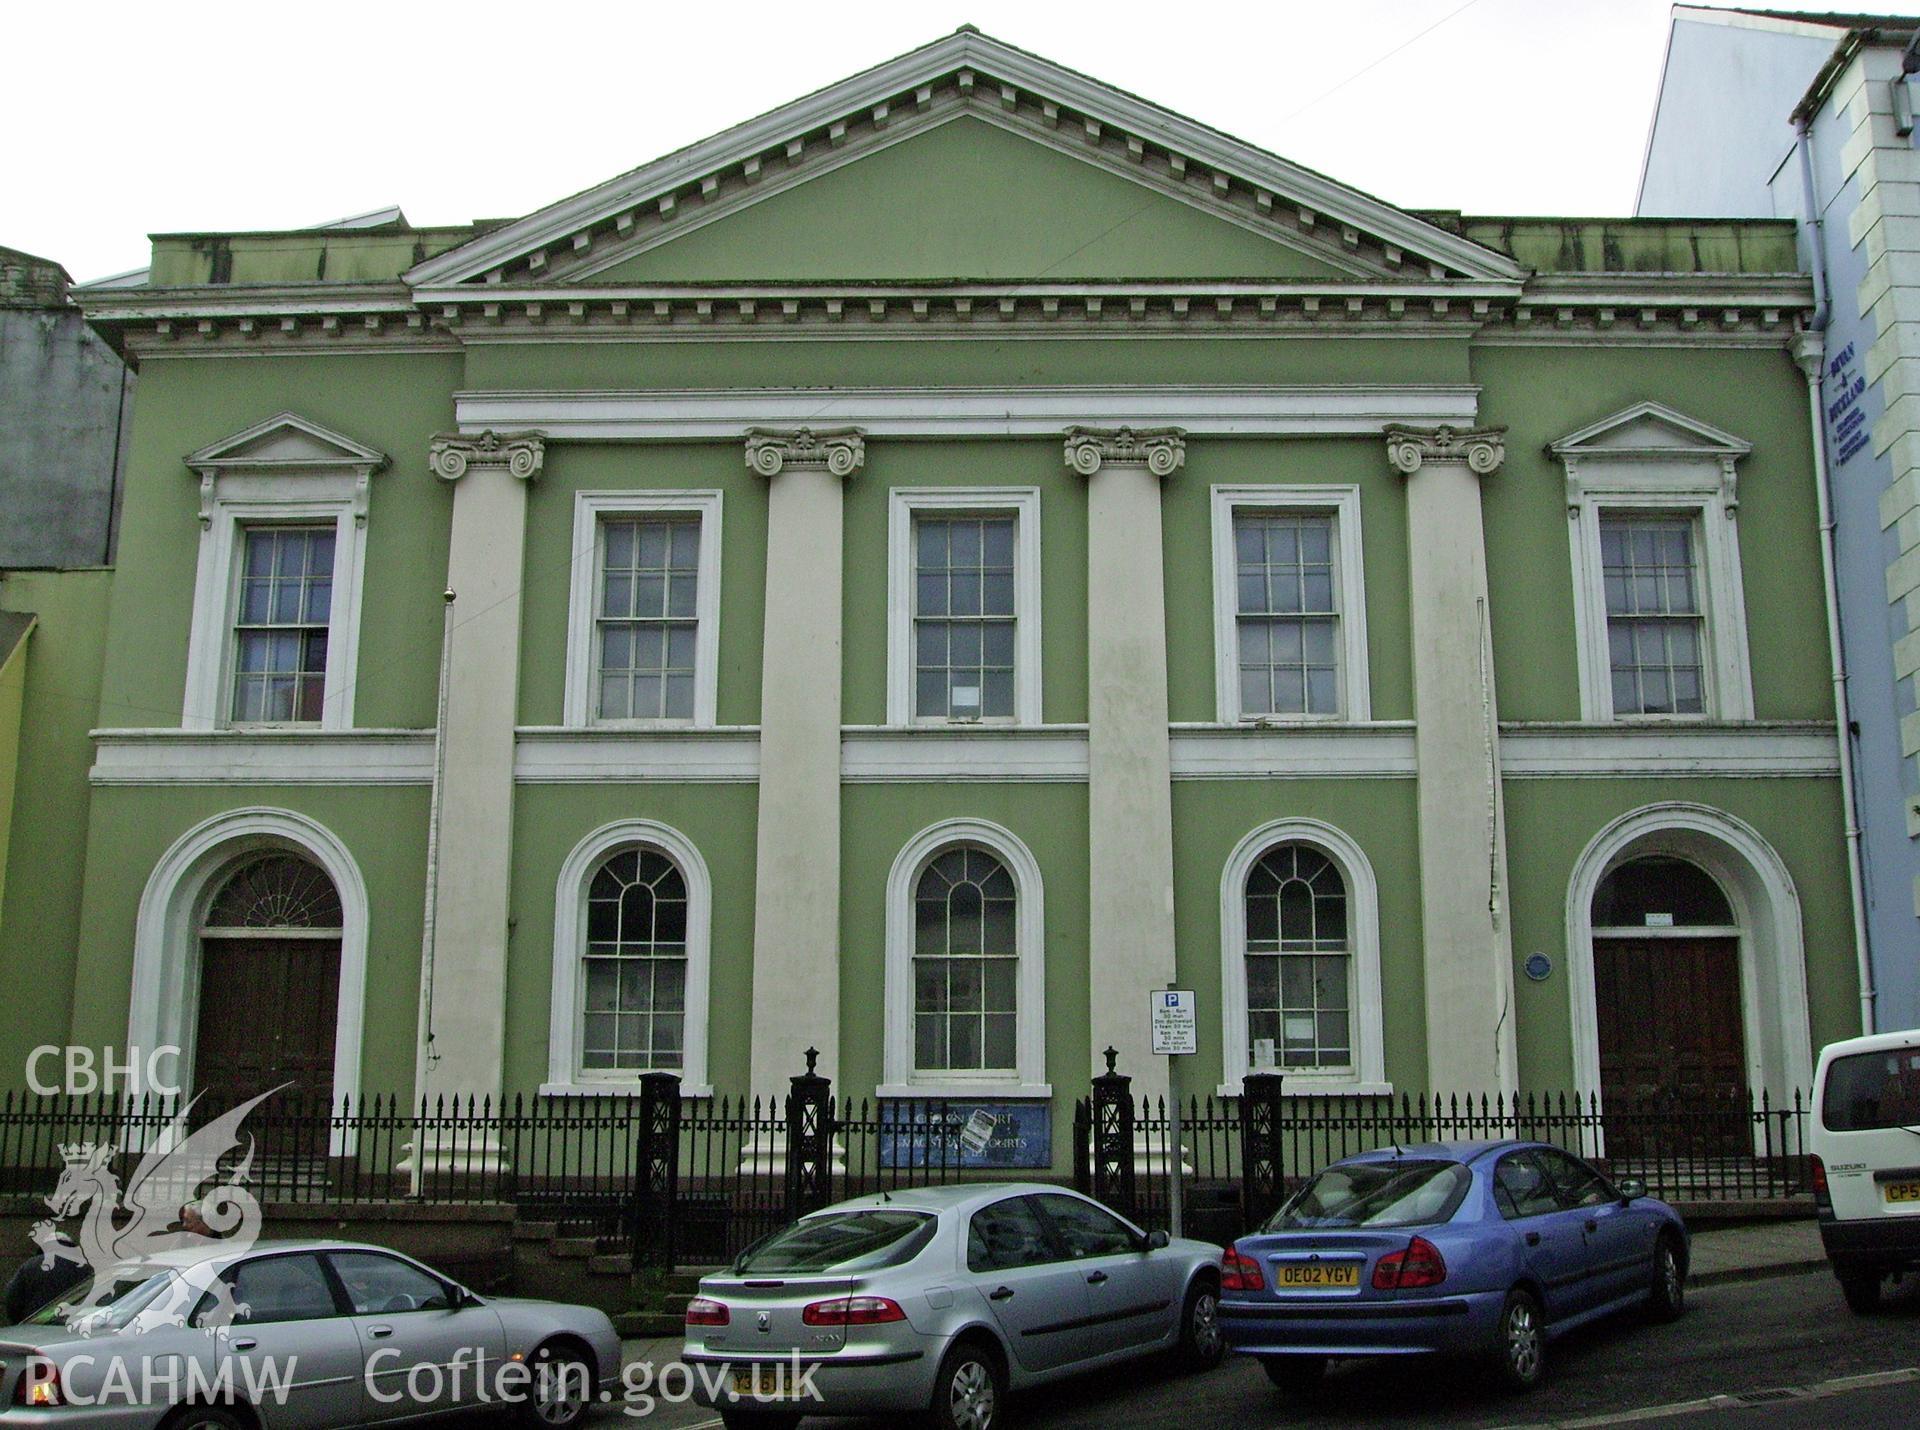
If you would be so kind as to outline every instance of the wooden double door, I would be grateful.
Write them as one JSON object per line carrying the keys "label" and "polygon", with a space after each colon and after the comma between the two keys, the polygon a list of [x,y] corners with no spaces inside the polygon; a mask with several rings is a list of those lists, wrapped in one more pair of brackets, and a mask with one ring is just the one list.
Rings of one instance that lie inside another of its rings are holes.
{"label": "wooden double door", "polygon": [[1732,937],[1595,938],[1594,963],[1601,1085],[1609,1156],[1633,1156],[1655,1151],[1739,1156],[1748,1152],[1747,1084],[1738,940]]}
{"label": "wooden double door", "polygon": [[266,1154],[325,1155],[326,1117],[333,1085],[340,957],[339,938],[262,936],[205,938],[203,942],[193,1088],[203,1095],[197,1111],[203,1118],[287,1083],[291,1085],[250,1116],[246,1129]]}

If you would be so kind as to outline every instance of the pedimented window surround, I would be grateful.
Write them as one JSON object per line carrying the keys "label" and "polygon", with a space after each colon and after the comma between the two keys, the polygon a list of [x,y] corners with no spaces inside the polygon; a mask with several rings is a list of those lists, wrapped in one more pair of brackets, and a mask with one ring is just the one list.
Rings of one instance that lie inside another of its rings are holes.
{"label": "pedimented window surround", "polygon": [[199,478],[200,543],[189,641],[182,725],[189,730],[210,730],[230,725],[233,637],[245,527],[271,524],[332,525],[335,545],[321,729],[342,731],[353,727],[366,520],[372,476],[387,464],[386,455],[291,413],[284,413],[190,454],[184,462]]}
{"label": "pedimented window surround", "polygon": [[[1737,462],[1751,451],[1751,444],[1651,400],[1618,412],[1548,446],[1565,470],[1582,719],[1590,721],[1745,721],[1754,718],[1737,519]],[[1601,549],[1601,515],[1614,512],[1691,517],[1698,542],[1694,565],[1704,589],[1706,698],[1703,715],[1659,716],[1617,713],[1614,709]]]}

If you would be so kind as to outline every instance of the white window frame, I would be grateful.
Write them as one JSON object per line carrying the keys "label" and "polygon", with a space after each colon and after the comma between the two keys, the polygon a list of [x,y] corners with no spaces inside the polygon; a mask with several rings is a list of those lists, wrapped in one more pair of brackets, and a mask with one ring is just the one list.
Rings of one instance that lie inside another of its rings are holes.
{"label": "white window frame", "polygon": [[[1040,493],[1038,487],[895,487],[889,495],[888,681],[887,724],[894,726],[1028,726],[1042,723]],[[1015,659],[1013,716],[962,721],[943,716],[915,717],[913,706],[915,677],[914,612],[915,567],[914,518],[921,513],[952,515],[973,514],[1014,516]]]}
{"label": "white window frame", "polygon": [[[1263,725],[1361,723],[1371,720],[1360,488],[1356,485],[1227,485],[1211,487],[1214,581],[1214,621],[1217,719],[1222,723]],[[1333,715],[1302,713],[1243,713],[1240,702],[1237,565],[1234,535],[1235,512],[1289,510],[1333,515],[1339,633],[1338,643],[1340,711]]]}
{"label": "white window frame", "polygon": [[1235,847],[1227,860],[1221,882],[1223,1079],[1218,1096],[1242,1096],[1242,1080],[1252,1070],[1248,1035],[1245,894],[1249,875],[1259,859],[1278,845],[1304,844],[1331,859],[1345,881],[1348,897],[1349,999],[1352,1064],[1348,1070],[1324,1071],[1278,1067],[1287,1093],[1389,1094],[1393,1089],[1385,1078],[1377,880],[1365,853],[1353,839],[1332,825],[1306,817],[1276,820],[1252,830]]}
{"label": "white window frame", "polygon": [[[567,727],[646,728],[711,728],[717,721],[717,672],[719,641],[722,494],[719,490],[613,491],[579,491],[575,497],[563,721]],[[692,718],[601,719],[595,698],[597,655],[595,635],[601,573],[601,523],[607,517],[683,516],[691,512],[700,518],[699,569],[697,574],[694,709]]]}
{"label": "white window frame", "polygon": [[608,857],[628,849],[649,849],[673,861],[685,881],[688,901],[681,1090],[683,1096],[711,1096],[707,1065],[711,943],[712,883],[704,860],[691,840],[670,826],[648,819],[629,819],[606,824],[580,840],[563,864],[556,888],[550,1015],[548,1080],[539,1089],[543,1096],[602,1094],[636,1088],[647,1070],[584,1070],[581,1065],[585,986],[585,940],[588,894],[593,875]]}
{"label": "white window frame", "polygon": [[[360,615],[364,587],[365,529],[372,475],[386,463],[383,455],[285,412],[185,458],[200,480],[200,537],[188,647],[182,723],[185,729],[303,729],[344,730],[353,728]],[[245,527],[327,524],[334,528],[335,548],[322,712],[320,722],[238,722],[231,718],[233,672]]]}
{"label": "white window frame", "polygon": [[[876,1091],[881,1097],[1044,1098],[1052,1096],[1045,1072],[1045,943],[1044,896],[1040,868],[1026,845],[1008,829],[984,820],[951,818],[923,829],[899,852],[888,877],[886,897],[883,1081]],[[1008,871],[1016,886],[1017,1007],[1015,1076],[1010,1079],[1001,1071],[917,1073],[913,1061],[915,895],[920,877],[936,857],[957,846],[974,846],[990,852]]]}
{"label": "white window frame", "polygon": [[[1590,722],[1668,724],[1754,719],[1745,604],[1738,536],[1736,462],[1751,451],[1750,444],[1656,403],[1644,402],[1549,445],[1549,450],[1564,464],[1582,720]],[[1694,521],[1696,575],[1703,589],[1699,603],[1705,644],[1703,710],[1700,714],[1647,714],[1614,711],[1600,528],[1602,513],[1690,516]]]}

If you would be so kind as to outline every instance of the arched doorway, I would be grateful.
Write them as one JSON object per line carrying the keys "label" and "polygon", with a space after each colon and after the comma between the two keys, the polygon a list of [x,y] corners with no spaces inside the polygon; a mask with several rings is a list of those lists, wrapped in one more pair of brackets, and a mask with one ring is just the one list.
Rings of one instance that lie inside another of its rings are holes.
{"label": "arched doorway", "polygon": [[[248,857],[228,873],[209,901],[199,926],[200,959],[193,1084],[203,1095],[202,1111],[217,1110],[285,1086],[287,1091],[262,1108],[268,1117],[252,1119],[267,1151],[325,1153],[326,1119],[319,1114],[330,1104],[333,1087],[344,915],[338,891],[324,870],[294,852],[271,850]],[[300,1127],[285,1125],[272,1114],[297,1107],[308,1112]]]}
{"label": "arched doorway", "polygon": [[1681,1117],[1702,1152],[1739,1151],[1747,1089],[1739,923],[1729,898],[1709,872],[1688,860],[1668,854],[1647,854],[1618,861],[1602,878],[1591,901],[1593,975],[1601,1094],[1607,1116],[1610,1150],[1627,1155],[1658,1120],[1671,1141],[1672,1119]]}

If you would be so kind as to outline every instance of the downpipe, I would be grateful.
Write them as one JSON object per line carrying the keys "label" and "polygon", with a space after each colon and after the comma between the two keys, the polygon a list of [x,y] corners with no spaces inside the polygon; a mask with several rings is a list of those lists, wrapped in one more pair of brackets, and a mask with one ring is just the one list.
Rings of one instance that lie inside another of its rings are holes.
{"label": "downpipe", "polygon": [[1862,852],[1863,831],[1859,815],[1853,757],[1855,748],[1837,584],[1836,533],[1821,380],[1825,364],[1825,335],[1830,315],[1824,240],[1824,227],[1815,186],[1808,119],[1795,121],[1805,211],[1810,229],[1811,268],[1816,306],[1811,326],[1796,339],[1795,358],[1806,380],[1811,423],[1825,611],[1832,666],[1832,687],[1840,757],[1840,775],[1862,1033],[1875,1032],[1877,1000],[1867,922]]}

